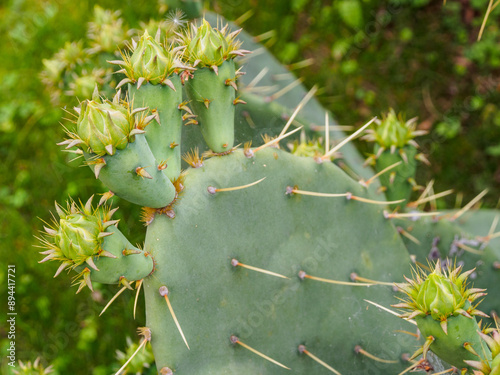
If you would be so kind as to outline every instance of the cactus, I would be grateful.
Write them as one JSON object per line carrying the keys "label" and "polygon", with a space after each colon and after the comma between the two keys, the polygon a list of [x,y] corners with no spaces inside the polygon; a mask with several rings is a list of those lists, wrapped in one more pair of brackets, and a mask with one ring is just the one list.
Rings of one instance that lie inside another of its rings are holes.
{"label": "cactus", "polygon": [[407,298],[403,302],[393,306],[411,311],[400,316],[409,319],[414,318],[420,331],[426,338],[425,344],[412,357],[423,354],[424,360],[429,349],[447,362],[461,370],[462,375],[468,373],[472,368],[480,370],[485,375],[494,373],[498,370],[499,336],[498,329],[482,328],[476,320],[477,316],[486,318],[489,316],[477,309],[478,303],[473,303],[485,295],[485,289],[469,288],[467,278],[475,271],[473,269],[461,274],[462,266],[454,268],[447,266],[448,270],[442,270],[441,263],[438,259],[432,273],[426,274],[422,269],[418,269],[412,279],[407,278],[408,283],[398,285],[399,289],[406,294]]}
{"label": "cactus", "polygon": [[[364,137],[365,140],[375,143],[374,153],[368,158],[367,163],[374,164],[377,171],[381,173],[380,179],[386,195],[389,200],[396,200],[403,199],[408,202],[412,191],[415,187],[414,178],[416,171],[416,163],[417,159],[426,160],[422,154],[417,154],[418,145],[415,141],[414,138],[427,132],[416,130],[416,118],[406,121],[401,114],[397,116],[394,110],[391,108],[387,115],[384,114],[382,120],[375,120],[375,124],[372,128],[368,130],[369,134]],[[392,209],[399,206],[393,205]]]}
{"label": "cactus", "polygon": [[199,120],[203,136],[209,148],[218,153],[226,152],[232,149],[234,141],[234,107],[241,101],[235,97],[237,74],[235,67],[234,58],[250,52],[239,48],[241,44],[235,38],[239,34],[239,30],[229,33],[227,25],[220,30],[215,29],[204,19],[202,25],[196,28],[195,26],[182,36],[179,41],[184,47],[184,59],[194,67],[198,67],[194,73],[192,79],[187,79],[185,88],[193,109]]}
{"label": "cactus", "polygon": [[[442,270],[439,260],[430,276],[418,271],[408,286],[402,283],[413,261],[422,262],[423,247],[413,248],[419,225],[447,235],[460,231],[455,224],[441,219],[438,224],[424,216],[430,213],[404,211],[414,188],[416,137],[421,133],[391,110],[365,138],[379,143],[375,151],[376,175],[368,168],[356,179],[344,171],[363,170],[360,165],[346,166],[357,161],[356,154],[338,166],[332,160],[347,141],[362,133],[374,120],[331,148],[328,120],[325,125],[325,140],[289,142],[292,154],[283,150],[289,136],[301,129],[287,130],[316,89],[300,97],[300,103],[276,134],[278,126],[266,124],[266,115],[280,116],[290,108],[247,92],[245,97],[255,113],[264,113],[257,128],[268,127],[271,131],[257,147],[254,136],[237,146],[233,143],[246,135],[235,127],[235,105],[247,101],[236,97],[238,86],[235,58],[248,54],[236,38],[241,31],[230,31],[228,26],[214,28],[204,19],[200,26],[182,31],[173,43],[161,39],[161,32],[154,38],[146,31],[128,52],[121,52],[122,60],[110,60],[125,77],[118,85],[128,88],[124,101],[119,90],[111,101],[101,97],[97,91],[77,108],[75,126],[67,131],[68,138],[60,144],[80,155],[109,191],[94,209],[91,197],[85,205],[68,201],[66,210],[55,204],[59,218],[45,225],[42,241],[44,260],[60,263],[56,276],[66,269],[77,271],[78,292],[95,282],[122,286],[116,297],[127,289],[136,289],[136,299],[144,288],[147,324],[138,331],[143,337],[133,350],[134,354],[151,344],[159,374],[273,374],[280,373],[395,374],[414,366],[407,359],[417,343],[407,321],[398,320],[372,306],[390,306],[396,296],[395,283],[408,295],[408,300],[394,307],[412,310],[402,318],[414,319],[427,341],[418,353],[426,355],[429,348],[445,361],[466,371],[475,368],[486,374],[498,374],[498,333],[480,326],[473,316],[484,316],[472,302],[485,294],[482,289],[468,289],[466,280],[472,271],[459,276],[461,268]],[[112,194],[143,207],[143,220],[147,228],[144,247],[132,246],[111,218],[114,210],[104,204]],[[318,116],[309,110],[303,121],[311,128]],[[188,166],[181,172],[181,147],[193,146],[183,157]],[[186,121],[194,126],[183,132],[181,122]],[[407,216],[414,216],[417,223],[408,223]],[[199,138],[189,139],[188,135],[197,132]],[[199,155],[198,147],[210,150]],[[127,360],[117,374],[125,371]]]}

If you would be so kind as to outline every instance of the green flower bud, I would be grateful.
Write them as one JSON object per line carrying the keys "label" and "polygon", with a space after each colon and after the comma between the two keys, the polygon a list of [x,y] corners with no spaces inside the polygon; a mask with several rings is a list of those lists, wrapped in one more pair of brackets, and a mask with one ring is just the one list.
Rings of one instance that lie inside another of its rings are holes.
{"label": "green flower bud", "polygon": [[95,154],[102,155],[106,153],[113,155],[116,149],[124,149],[128,143],[128,137],[135,125],[134,118],[130,116],[128,110],[125,106],[107,101],[103,102],[97,96],[91,101],[89,100],[82,102],[80,115],[77,124],[77,132],[79,136],[91,150]]}
{"label": "green flower bud", "polygon": [[63,62],[66,69],[73,70],[77,65],[82,65],[88,61],[88,56],[83,46],[83,41],[77,42],[66,42],[64,47],[57,52],[54,56],[54,59]]}
{"label": "green flower bud", "polygon": [[204,19],[202,25],[197,28],[193,26],[178,40],[179,44],[186,47],[183,52],[184,59],[194,66],[207,67],[221,66],[224,61],[231,59],[237,56],[242,56],[250,51],[239,49],[241,42],[235,39],[241,29],[228,34],[228,25],[220,30],[214,28]]}
{"label": "green flower bud", "polygon": [[95,254],[99,251],[100,240],[98,237],[102,226],[101,221],[98,217],[77,212],[60,219],[58,232],[55,236],[55,245],[59,247],[63,256],[68,259],[79,261]]}
{"label": "green flower bud", "polygon": [[145,346],[142,351],[141,349],[134,357],[134,354],[139,347],[139,343],[134,343],[131,339],[127,337],[127,347],[125,352],[117,350],[116,353],[116,358],[122,366],[130,359],[128,358],[134,358],[128,364],[127,368],[127,372],[131,374],[143,373],[143,369],[151,366],[154,362],[154,356],[149,346]]}
{"label": "green flower bud", "polygon": [[119,11],[114,11],[106,10],[101,7],[96,5],[94,9],[93,19],[89,24],[88,33],[88,37],[91,41],[92,48],[87,51],[92,54],[102,52],[114,53],[116,49],[121,47],[129,35],[123,23],[123,20]]}
{"label": "green flower bud", "polygon": [[106,230],[108,227],[117,223],[117,221],[112,221],[111,217],[114,211],[106,207],[92,208],[92,196],[85,205],[78,205],[71,201],[67,202],[67,208],[65,209],[56,203],[56,209],[59,216],[59,221],[54,220],[52,224],[44,227],[44,237],[40,239],[43,245],[47,250],[41,253],[47,256],[41,262],[52,260],[62,261],[62,268],[58,271],[56,275],[60,273],[64,268],[73,268],[85,262],[87,262],[92,268],[96,268],[91,258],[97,255],[103,255],[102,245],[106,237],[113,233]]}
{"label": "green flower bud", "polygon": [[441,270],[441,262],[438,261],[433,272],[427,275],[419,268],[412,280],[407,278],[408,284],[398,284],[399,290],[406,294],[407,298],[404,302],[393,306],[410,310],[410,312],[403,314],[402,317],[412,318],[418,316],[423,316],[430,315],[435,321],[445,322],[448,317],[460,314],[469,318],[474,315],[487,316],[475,308],[478,306],[471,303],[484,295],[484,289],[467,288],[467,278],[473,271],[472,269],[460,275],[461,267],[451,269],[447,271]]}
{"label": "green flower bud", "polygon": [[92,94],[96,86],[97,85],[101,86],[107,81],[109,81],[109,77],[111,76],[112,72],[107,70],[94,68],[89,74],[85,69],[80,75],[73,74],[72,76],[73,80],[69,84],[69,90],[65,91],[68,96],[73,96],[83,98],[92,96]]}
{"label": "green flower bud", "polygon": [[413,139],[420,135],[426,134],[425,131],[416,130],[416,117],[406,121],[402,114],[397,115],[392,108],[388,113],[383,115],[382,120],[376,119],[371,129],[367,130],[369,134],[363,138],[370,142],[376,142],[382,148],[387,149],[396,147],[401,149],[409,144],[417,148],[417,145]]}
{"label": "green flower bud", "polygon": [[434,320],[439,320],[454,314],[455,310],[462,307],[465,303],[465,299],[462,295],[459,288],[445,276],[439,273],[434,272],[428,276],[421,286],[416,299],[417,305],[421,307],[423,312],[430,313]]}
{"label": "green flower bud", "polygon": [[107,100],[103,101],[99,96],[96,88],[93,95],[93,99],[82,102],[80,108],[75,109],[79,115],[76,125],[76,132],[66,131],[69,138],[64,141],[59,143],[59,145],[66,145],[67,149],[76,146],[88,153],[92,153],[101,156],[106,154],[113,155],[117,149],[120,150],[124,149],[128,143],[133,142],[135,134],[144,133],[145,128],[158,114],[153,114],[148,116],[142,115],[138,118],[135,117],[140,113],[148,110],[148,108],[138,108],[133,110],[127,101],[120,101],[120,90],[115,96],[112,102]]}
{"label": "green flower bud", "polygon": [[136,80],[143,77],[152,84],[162,83],[168,76],[172,75],[174,71],[177,67],[175,63],[173,54],[169,52],[166,48],[152,37],[151,37],[146,30],[144,34],[140,39],[130,58],[130,64],[123,67],[127,70],[127,76]]}
{"label": "green flower bud", "polygon": [[122,66],[122,68],[119,72],[124,73],[127,77],[119,83],[117,88],[126,83],[138,83],[138,89],[144,80],[154,85],[159,84],[167,85],[175,90],[172,83],[168,78],[179,71],[188,68],[181,64],[178,58],[179,54],[179,48],[167,48],[164,44],[160,43],[159,34],[154,38],[150,36],[147,29],[136,44],[133,40],[131,49],[132,55],[123,53],[122,52],[123,60],[117,60],[109,61],[109,63]]}
{"label": "green flower bud", "polygon": [[199,27],[195,36],[187,46],[188,53],[192,56],[198,56],[203,62],[208,61],[216,62],[220,61],[222,62],[224,58],[224,52],[228,49],[229,45],[224,36],[217,30],[212,28],[210,24],[205,20],[203,20],[203,24]]}
{"label": "green flower bud", "polygon": [[498,355],[492,360],[491,367],[491,371],[490,375],[500,375],[500,355]]}

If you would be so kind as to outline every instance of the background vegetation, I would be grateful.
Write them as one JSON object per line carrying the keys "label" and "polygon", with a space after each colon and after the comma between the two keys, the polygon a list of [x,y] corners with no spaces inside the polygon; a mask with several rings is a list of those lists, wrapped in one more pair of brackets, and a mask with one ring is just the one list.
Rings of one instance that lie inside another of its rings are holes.
{"label": "background vegetation", "polygon": [[[319,100],[335,114],[339,124],[358,125],[391,107],[406,113],[408,118],[418,115],[420,129],[429,129],[429,135],[420,141],[431,162],[431,167],[420,172],[422,180],[436,179],[436,191],[454,188],[469,200],[485,187],[491,188],[486,205],[494,207],[500,194],[500,54],[499,6],[491,14],[481,42],[476,41],[489,0],[449,0],[444,6],[440,1],[416,0],[266,0],[206,1],[206,7],[232,20],[239,18],[243,27],[261,40],[281,61],[292,69],[305,64],[296,74],[303,76],[308,87],[318,83],[321,88]],[[45,363],[53,363],[59,374],[108,374],[118,366],[113,349],[125,350],[127,336],[135,337],[135,328],[145,320],[141,306],[136,323],[130,318],[133,301],[131,294],[117,300],[107,313],[98,319],[99,312],[117,288],[99,286],[93,294],[86,290],[76,299],[67,275],[53,282],[54,265],[37,266],[41,257],[33,246],[36,242],[34,237],[55,200],[62,202],[70,195],[83,200],[94,193],[104,191],[86,168],[81,168],[54,145],[64,137],[59,123],[65,115],[64,109],[53,105],[54,99],[41,82],[42,60],[51,58],[66,42],[84,40],[95,3],[91,1],[69,1],[10,0],[0,4],[0,28],[2,39],[0,54],[0,285],[6,286],[6,264],[15,264],[17,269],[17,357],[28,361],[42,355]],[[98,2],[105,9],[120,10],[126,26],[138,29],[151,18],[160,19],[166,7],[151,1],[105,1]],[[137,208],[120,199],[123,224],[120,229],[134,242],[143,242]],[[0,324],[0,351],[5,354],[9,343]],[[6,307],[6,291],[4,287],[0,292],[0,304]],[[6,360],[2,353],[1,373],[6,373]]]}

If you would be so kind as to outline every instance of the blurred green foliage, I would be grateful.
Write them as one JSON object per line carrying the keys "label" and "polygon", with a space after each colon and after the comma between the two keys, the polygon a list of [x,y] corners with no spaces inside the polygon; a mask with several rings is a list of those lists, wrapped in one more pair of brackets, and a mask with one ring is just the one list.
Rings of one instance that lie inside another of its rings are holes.
{"label": "blurred green foliage", "polygon": [[[419,116],[419,128],[430,131],[420,142],[424,151],[433,165],[419,173],[421,182],[436,177],[436,191],[454,188],[470,198],[486,187],[490,188],[490,197],[498,197],[500,189],[500,32],[498,21],[500,6],[492,13],[481,41],[476,40],[488,0],[433,2],[426,0],[340,0],[335,2],[318,0],[219,0],[206,2],[206,6],[229,19],[236,19],[249,10],[253,15],[241,24],[251,34],[260,35],[274,29],[263,42],[282,62],[294,69],[301,60],[314,59],[299,71],[310,88],[317,82],[322,87],[319,100],[335,114],[340,124],[359,124],[391,107],[406,113],[408,118]],[[0,285],[6,285],[6,264],[16,264],[17,357],[26,361],[42,356],[44,364],[52,363],[60,374],[108,374],[120,367],[117,359],[112,359],[115,348],[126,352],[126,336],[135,337],[136,327],[144,323],[143,307],[139,306],[137,321],[131,319],[133,297],[131,293],[119,298],[101,318],[97,315],[117,289],[97,285],[94,294],[87,291],[75,298],[75,288],[69,288],[69,277],[53,283],[54,265],[38,266],[39,259],[34,236],[41,227],[40,217],[46,219],[55,201],[63,202],[69,195],[84,200],[93,194],[105,191],[89,171],[54,144],[65,136],[59,122],[69,114],[52,103],[66,91],[46,90],[40,78],[44,59],[50,59],[63,47],[72,48],[70,42],[86,41],[87,23],[91,20],[95,3],[90,1],[68,1],[10,0],[0,4],[0,30],[3,37],[0,52],[0,201]],[[102,9],[119,10],[125,26],[139,29],[152,18],[159,19],[167,12],[166,2],[100,1]],[[134,244],[142,242],[144,233],[139,222],[139,208],[120,200],[121,229]],[[0,331],[0,348],[3,354],[8,346],[5,331]],[[6,305],[6,290],[1,290],[0,303]],[[6,358],[2,357],[1,373],[6,373]],[[489,198],[488,205],[495,206],[495,198]],[[82,42],[84,48],[92,47]]]}

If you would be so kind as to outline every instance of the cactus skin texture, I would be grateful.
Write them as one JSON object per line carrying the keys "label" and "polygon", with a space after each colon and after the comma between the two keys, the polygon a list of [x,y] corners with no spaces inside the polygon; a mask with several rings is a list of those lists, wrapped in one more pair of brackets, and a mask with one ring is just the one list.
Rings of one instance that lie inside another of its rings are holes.
{"label": "cactus skin texture", "polygon": [[155,110],[158,114],[158,121],[154,120],[149,126],[145,136],[149,146],[155,158],[156,166],[166,161],[167,165],[164,172],[169,179],[175,179],[179,176],[181,169],[181,146],[182,114],[179,108],[182,102],[182,90],[179,75],[169,77],[175,90],[170,87],[161,85],[144,84],[138,90],[137,85],[129,85],[129,92],[132,99],[136,105],[142,106],[147,105]]}
{"label": "cactus skin texture", "polygon": [[25,363],[23,361],[19,361],[19,368],[12,370],[13,374],[18,375],[48,375],[54,373],[53,366],[51,365],[45,368],[44,368],[40,362],[40,357],[37,357],[33,363],[29,361]]}
{"label": "cactus skin texture", "polygon": [[140,106],[152,108],[157,116],[149,128],[146,137],[150,148],[156,159],[156,165],[163,164],[166,176],[173,180],[179,176],[181,168],[181,157],[180,152],[182,121],[181,105],[182,99],[181,81],[179,75],[183,69],[190,69],[180,62],[179,49],[160,42],[160,33],[154,39],[145,30],[138,43],[133,42],[130,53],[122,53],[123,60],[109,61],[123,68],[119,71],[125,74],[127,78],[123,79],[117,87],[128,83],[129,97],[136,107]]}
{"label": "cactus skin texture", "polygon": [[[287,186],[297,184],[300,188],[318,191],[345,192],[362,195],[364,189],[351,180],[332,163],[318,165],[310,158],[296,157],[279,150],[268,149],[257,152],[255,158],[246,158],[241,150],[220,158],[208,159],[202,168],[187,170],[183,195],[176,207],[176,217],[171,219],[164,215],[157,215],[148,227],[145,246],[162,266],[145,282],[147,324],[152,330],[152,343],[158,368],[168,367],[180,374],[267,374],[290,373],[230,342],[231,335],[237,335],[242,341],[291,368],[291,373],[323,373],[324,369],[296,350],[301,343],[343,374],[376,373],[397,373],[406,365],[398,360],[404,351],[410,352],[414,341],[404,334],[394,338],[393,333],[397,326],[393,319],[382,312],[366,308],[363,298],[387,301],[394,295],[390,286],[375,285],[370,287],[333,285],[298,278],[299,270],[348,282],[352,271],[375,280],[392,281],[408,269],[409,260],[394,229],[383,217],[381,207],[339,198],[310,197],[285,194]],[[167,286],[170,292],[169,297],[190,348],[185,346],[163,299],[158,292],[161,286]],[[354,349],[358,344],[382,357],[396,360],[396,364],[381,364],[355,354]],[[278,278],[230,265],[233,258],[250,265],[263,267],[291,278]],[[245,190],[210,193],[208,187],[227,187],[255,181],[265,177],[264,181]],[[354,219],[359,216],[356,228],[345,220],[346,215]],[[391,266],[387,267],[386,259],[391,259]],[[372,220],[361,220],[369,215]]]}
{"label": "cactus skin texture", "polygon": [[218,75],[206,67],[197,69],[193,74],[194,78],[186,81],[186,93],[191,101],[190,104],[194,112],[198,117],[203,137],[209,148],[215,152],[220,153],[228,151],[233,147],[234,141],[234,135],[235,91],[233,87],[224,83],[229,79],[235,80],[235,67],[233,61],[227,61],[218,67]]}

